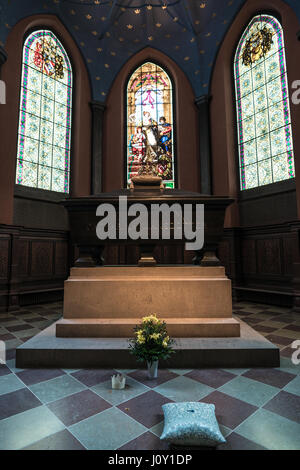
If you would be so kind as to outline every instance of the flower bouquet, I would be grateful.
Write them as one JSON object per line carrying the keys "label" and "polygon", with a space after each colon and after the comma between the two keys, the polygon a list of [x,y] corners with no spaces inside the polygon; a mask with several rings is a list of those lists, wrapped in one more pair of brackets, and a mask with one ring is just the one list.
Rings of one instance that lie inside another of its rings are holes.
{"label": "flower bouquet", "polygon": [[158,359],[165,359],[169,358],[171,354],[175,352],[172,348],[173,340],[168,336],[166,323],[158,318],[155,314],[142,318],[142,324],[134,328],[135,334],[134,338],[130,340],[130,346],[129,346],[131,354],[135,355],[138,361],[147,361],[148,369],[148,378],[157,378]]}

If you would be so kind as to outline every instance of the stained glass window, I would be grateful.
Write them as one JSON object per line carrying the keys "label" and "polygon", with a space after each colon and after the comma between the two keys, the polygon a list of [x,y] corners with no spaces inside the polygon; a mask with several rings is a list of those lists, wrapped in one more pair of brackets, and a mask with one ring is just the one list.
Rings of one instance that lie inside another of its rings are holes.
{"label": "stained glass window", "polygon": [[129,80],[127,90],[127,181],[130,185],[131,178],[139,173],[142,163],[149,158],[153,159],[156,174],[162,177],[166,188],[175,188],[174,151],[173,105],[173,98],[172,83],[167,73],[159,66],[150,62],[146,62],[135,71]]}
{"label": "stained glass window", "polygon": [[17,157],[16,184],[64,193],[69,193],[71,132],[72,104],[72,70],[70,62],[65,50],[59,40],[51,31],[40,30],[32,33],[25,41],[23,51],[23,57],[19,124]]}
{"label": "stained glass window", "polygon": [[241,189],[244,190],[257,187],[292,178],[295,177],[293,145],[286,64],[283,28],[276,18],[268,15],[259,15],[254,17],[244,32],[237,48],[234,65],[234,70],[236,90],[236,100]]}

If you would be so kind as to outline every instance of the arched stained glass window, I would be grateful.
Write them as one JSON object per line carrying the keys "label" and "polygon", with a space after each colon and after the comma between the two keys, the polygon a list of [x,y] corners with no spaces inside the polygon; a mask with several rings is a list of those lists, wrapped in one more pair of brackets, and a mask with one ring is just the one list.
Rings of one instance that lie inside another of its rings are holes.
{"label": "arched stained glass window", "polygon": [[167,188],[175,188],[174,151],[173,105],[173,92],[171,79],[165,71],[159,66],[150,62],[146,62],[133,73],[128,82],[127,91],[127,183],[130,184],[131,178],[138,174],[142,162],[150,156],[156,164],[156,169],[157,175],[161,176]]}
{"label": "arched stained glass window", "polygon": [[21,86],[19,127],[18,140],[16,182],[19,185],[65,193],[69,193],[71,130],[72,106],[72,68],[66,52],[59,40],[51,31],[40,30],[32,33],[25,41],[23,51],[22,79]]}
{"label": "arched stained glass window", "polygon": [[243,34],[236,52],[234,67],[238,129],[238,140],[239,148],[241,189],[244,190],[257,187],[292,178],[295,176],[293,146],[285,52],[283,29],[277,19],[268,15],[258,15],[253,18]]}

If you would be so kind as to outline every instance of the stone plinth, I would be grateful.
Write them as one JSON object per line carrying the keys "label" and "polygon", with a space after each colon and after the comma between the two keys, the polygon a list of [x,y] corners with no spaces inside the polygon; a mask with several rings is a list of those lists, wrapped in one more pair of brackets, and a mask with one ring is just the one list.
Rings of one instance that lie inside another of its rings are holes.
{"label": "stone plinth", "polygon": [[224,267],[173,266],[169,267],[117,267],[73,268],[70,277],[65,283],[64,306],[64,317],[56,325],[56,337],[103,337],[116,338],[129,337],[133,335],[133,329],[140,321],[143,316],[154,313],[166,321],[170,336],[183,338],[202,337],[240,337],[240,323],[232,317],[231,281],[226,277]]}

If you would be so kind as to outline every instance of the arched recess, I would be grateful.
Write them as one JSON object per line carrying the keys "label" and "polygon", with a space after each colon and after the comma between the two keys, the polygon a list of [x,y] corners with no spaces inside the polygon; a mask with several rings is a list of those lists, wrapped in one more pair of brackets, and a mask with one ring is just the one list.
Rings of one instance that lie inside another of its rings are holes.
{"label": "arched recess", "polygon": [[198,117],[194,93],[189,81],[181,69],[168,57],[153,48],[145,48],[131,58],[123,67],[114,81],[107,100],[104,122],[103,141],[103,191],[109,191],[125,187],[126,135],[126,90],[128,79],[141,64],[147,61],[157,63],[167,70],[173,80],[174,88],[175,111],[174,116],[174,131],[176,135],[176,147],[175,152],[177,163],[177,188],[200,192],[199,142],[198,135]]}
{"label": "arched recess", "polygon": [[90,109],[91,91],[89,76],[82,56],[72,37],[57,17],[53,15],[35,15],[21,20],[11,31],[7,39],[5,46],[8,58],[2,69],[2,79],[7,83],[7,104],[0,107],[0,132],[1,136],[0,159],[0,223],[13,224],[13,210],[16,167],[17,141],[19,117],[19,108],[23,44],[26,37],[31,31],[45,28],[50,30],[61,40],[72,63],[74,75],[72,142],[71,161],[71,185],[70,196],[84,196],[90,194],[91,180],[91,113]]}
{"label": "arched recess", "polygon": [[[281,0],[251,0],[244,5],[231,26],[221,46],[215,63],[211,81],[211,128],[213,179],[214,195],[227,195],[239,199],[240,192],[237,139],[235,96],[233,72],[234,55],[242,34],[252,18],[257,15],[264,12],[277,17],[280,21],[285,35],[286,57],[290,95],[292,95],[291,83],[298,79],[299,73],[296,57],[300,57],[300,42],[296,40],[299,29],[299,22],[291,7]],[[292,127],[294,131],[294,144],[296,175],[300,166],[300,162],[297,156],[300,151],[300,135],[295,131],[300,123],[300,106],[295,106],[290,99],[291,117]],[[240,226],[239,206],[236,202],[227,212],[226,227]],[[297,184],[298,213],[300,216],[300,180]]]}

